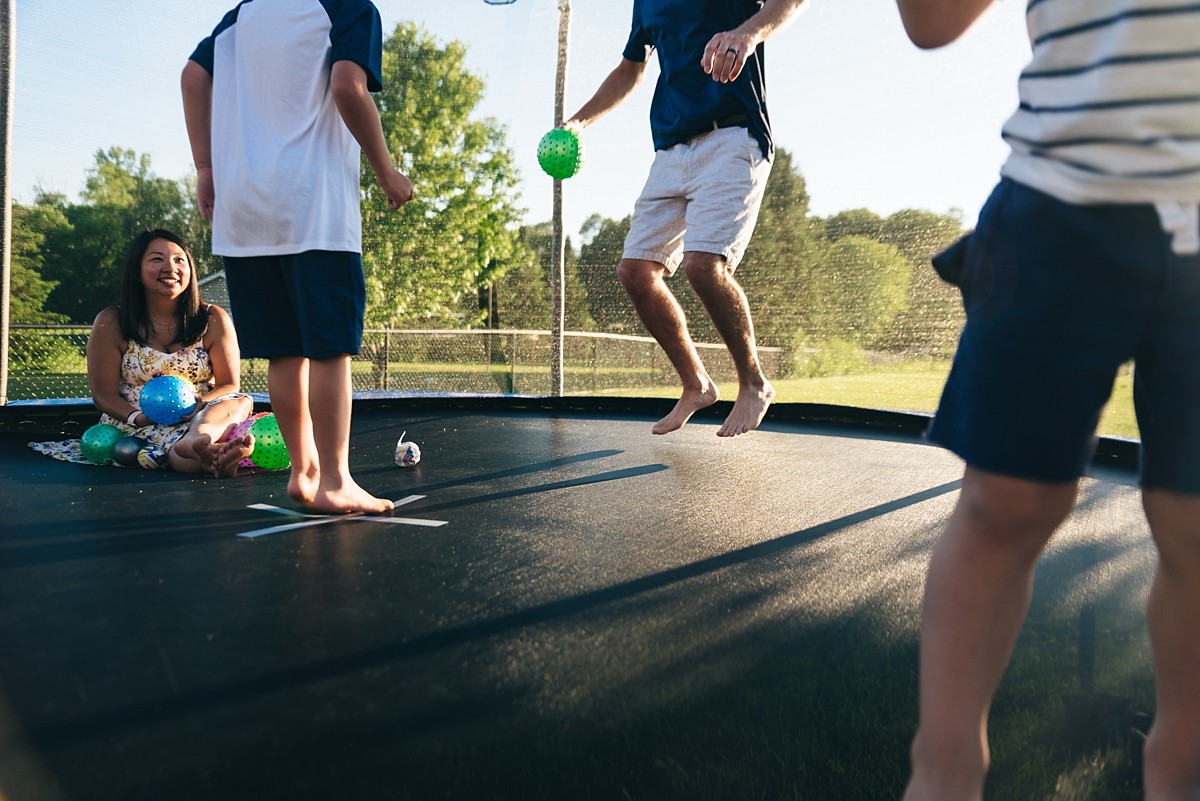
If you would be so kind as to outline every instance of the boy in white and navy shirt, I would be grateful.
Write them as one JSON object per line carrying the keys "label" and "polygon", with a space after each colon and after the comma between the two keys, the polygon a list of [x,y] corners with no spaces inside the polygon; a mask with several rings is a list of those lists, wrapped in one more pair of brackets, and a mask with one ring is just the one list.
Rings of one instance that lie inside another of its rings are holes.
{"label": "boy in white and navy shirt", "polygon": [[231,309],[244,356],[270,359],[270,399],[291,458],[290,497],[306,505],[327,512],[376,512],[391,509],[390,501],[374,497],[356,484],[349,472],[350,357],[360,351],[366,293],[361,256],[359,161],[365,155],[393,210],[413,198],[413,184],[394,168],[370,92],[381,88],[382,27],[377,9],[367,0],[246,0],[228,13],[192,54],[182,78],[187,126],[198,176],[198,198],[202,214],[213,222],[213,253],[224,256]]}

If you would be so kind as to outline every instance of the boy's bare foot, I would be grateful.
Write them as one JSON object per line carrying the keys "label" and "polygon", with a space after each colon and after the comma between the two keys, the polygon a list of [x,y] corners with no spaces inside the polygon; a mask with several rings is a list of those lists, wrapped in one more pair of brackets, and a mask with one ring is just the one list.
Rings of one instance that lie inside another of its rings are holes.
{"label": "boy's bare foot", "polygon": [[652,434],[661,435],[674,431],[682,427],[694,413],[715,403],[720,396],[716,385],[710,382],[704,390],[684,390],[679,400],[671,412],[656,423],[652,428]]}
{"label": "boy's bare foot", "polygon": [[718,437],[732,437],[751,431],[758,427],[764,417],[771,402],[776,395],[772,385],[764,380],[763,386],[759,388],[744,386],[740,388],[738,396],[729,415],[724,423],[717,432]]}
{"label": "boy's bare foot", "polygon": [[389,511],[394,508],[391,500],[376,498],[356,484],[352,479],[345,483],[336,487],[318,487],[312,499],[306,505],[315,510],[330,513],[377,513]]}
{"label": "boy's bare foot", "polygon": [[241,460],[248,457],[252,454],[254,446],[254,437],[248,433],[237,439],[224,442],[220,444],[213,463],[212,471],[216,477],[230,477],[236,475]]}
{"label": "boy's bare foot", "polygon": [[319,482],[319,471],[314,467],[307,470],[298,468],[294,463],[287,486],[287,493],[290,499],[307,506],[311,506],[317,493]]}

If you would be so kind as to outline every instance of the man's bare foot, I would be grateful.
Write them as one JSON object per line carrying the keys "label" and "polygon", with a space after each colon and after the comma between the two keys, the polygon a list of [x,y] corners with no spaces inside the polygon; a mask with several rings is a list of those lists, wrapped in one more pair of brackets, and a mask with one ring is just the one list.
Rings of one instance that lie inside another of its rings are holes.
{"label": "man's bare foot", "polygon": [[738,396],[729,415],[724,423],[717,432],[718,437],[732,437],[748,432],[757,428],[765,415],[769,406],[775,395],[773,386],[764,380],[763,386],[759,388],[744,386],[740,388]]}
{"label": "man's bare foot", "polygon": [[254,437],[248,433],[237,439],[225,441],[219,445],[212,467],[213,474],[217,477],[232,477],[237,473],[241,460],[247,458],[252,454],[254,446]]}
{"label": "man's bare foot", "polygon": [[715,384],[709,382],[706,388],[700,391],[685,389],[679,400],[671,412],[656,423],[652,428],[652,434],[661,435],[674,431],[682,427],[694,413],[715,403],[719,397],[719,392]]}
{"label": "man's bare foot", "polygon": [[377,513],[389,511],[394,508],[391,500],[376,498],[356,484],[352,479],[345,483],[336,487],[318,487],[312,499],[305,504],[314,510],[332,513]]}

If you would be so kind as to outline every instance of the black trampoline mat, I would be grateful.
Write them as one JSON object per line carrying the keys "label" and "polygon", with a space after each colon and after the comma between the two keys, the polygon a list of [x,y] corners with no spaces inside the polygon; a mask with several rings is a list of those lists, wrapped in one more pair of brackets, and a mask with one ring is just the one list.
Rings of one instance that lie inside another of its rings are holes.
{"label": "black trampoline mat", "polygon": [[[702,417],[665,438],[649,434],[655,416],[571,410],[406,407],[395,403],[354,413],[351,464],[366,489],[405,503],[385,518],[304,518],[285,495],[286,473],[257,472],[226,480],[57,462],[25,448],[26,435],[0,435],[0,796],[9,799],[520,799],[897,798],[907,774],[907,746],[915,724],[917,627],[928,552],[957,498],[960,461],[910,435],[770,418],[763,430],[730,440],[714,436],[720,417]],[[1048,798],[1062,776],[1099,784],[1109,798],[1136,798],[1138,730],[1152,701],[1142,606],[1155,559],[1131,473],[1123,467],[1098,467],[1039,567],[1033,609],[993,712],[994,790],[999,797]],[[423,450],[419,466],[399,469],[391,457],[401,431]]]}

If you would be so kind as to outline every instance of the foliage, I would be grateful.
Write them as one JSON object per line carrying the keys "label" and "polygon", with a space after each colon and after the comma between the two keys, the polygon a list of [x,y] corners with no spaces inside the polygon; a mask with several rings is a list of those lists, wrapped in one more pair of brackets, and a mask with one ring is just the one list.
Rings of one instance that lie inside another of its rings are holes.
{"label": "foliage", "polygon": [[390,211],[368,165],[362,171],[364,260],[368,291],[367,326],[383,326],[442,321],[459,325],[479,322],[478,293],[497,279],[504,264],[522,262],[514,253],[519,244],[515,229],[523,211],[516,206],[518,176],[503,126],[494,119],[470,119],[484,95],[484,80],[465,69],[465,46],[457,41],[441,46],[414,23],[402,23],[384,43],[383,88],[375,97],[391,153],[400,154],[397,165],[416,185],[416,197],[399,212]]}
{"label": "foliage", "polygon": [[617,280],[617,268],[623,252],[624,242],[630,227],[631,217],[615,220],[603,218],[599,215],[592,215],[584,224],[582,231],[585,241],[580,250],[578,274],[586,294],[589,313],[598,331],[611,333],[644,334],[644,329],[633,308],[624,289]]}
{"label": "foliage", "polygon": [[812,334],[820,341],[842,339],[863,346],[871,346],[891,326],[897,314],[908,306],[907,294],[912,266],[894,246],[854,234],[830,243],[815,271],[815,281],[821,288],[821,301],[810,317]]}
{"label": "foliage", "polygon": [[884,219],[864,208],[840,212],[826,221],[826,233],[831,241],[851,236],[865,237],[893,245],[912,266],[908,308],[899,313],[887,336],[880,340],[880,346],[899,351],[912,351],[932,355],[946,355],[952,351],[963,321],[960,297],[956,290],[940,280],[930,265],[930,258],[963,234],[961,218],[957,214],[941,215],[921,210],[901,210]]}
{"label": "foliage", "polygon": [[[495,297],[499,326],[505,328],[549,330],[551,323],[553,232],[550,222],[521,228],[519,234],[520,252],[527,255],[497,283]],[[565,242],[564,268],[565,278],[565,330],[590,331],[596,327],[589,312],[587,290],[580,276],[578,260],[569,238]]]}
{"label": "foliage", "polygon": [[865,372],[868,366],[867,356],[860,346],[844,339],[837,338],[815,345],[800,335],[794,351],[791,377],[797,378],[813,378],[860,373]]}
{"label": "foliage", "polygon": [[14,202],[12,210],[10,310],[10,318],[13,323],[40,324],[65,323],[67,316],[44,310],[44,303],[58,283],[42,278],[44,257],[43,252],[46,237],[49,232],[69,227],[69,223],[59,209],[51,205],[37,204],[26,207]]}
{"label": "foliage", "polygon": [[792,347],[797,329],[812,329],[812,318],[819,308],[823,295],[816,268],[821,258],[824,245],[820,221],[810,215],[810,200],[805,181],[794,165],[792,155],[784,148],[777,148],[775,160],[764,194],[756,230],[736,275],[747,295],[759,345]]}
{"label": "foliage", "polygon": [[88,171],[80,204],[69,203],[63,195],[38,193],[35,205],[56,211],[68,224],[62,225],[53,213],[43,219],[48,227],[37,232],[44,240],[43,278],[56,284],[44,303],[45,310],[76,322],[90,322],[100,309],[118,300],[121,266],[130,241],[143,229],[158,227],[173,229],[185,236],[200,229],[194,201],[185,184],[156,176],[151,169],[149,156],[115,147],[97,152],[95,165]]}
{"label": "foliage", "polygon": [[522,228],[520,234],[523,247],[515,249],[514,254],[505,265],[504,275],[492,286],[493,318],[493,327],[512,329],[545,329],[549,327],[550,315],[551,289],[541,255],[530,241],[532,228]]}

